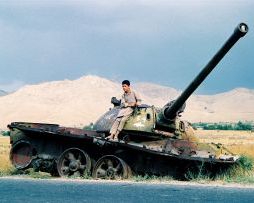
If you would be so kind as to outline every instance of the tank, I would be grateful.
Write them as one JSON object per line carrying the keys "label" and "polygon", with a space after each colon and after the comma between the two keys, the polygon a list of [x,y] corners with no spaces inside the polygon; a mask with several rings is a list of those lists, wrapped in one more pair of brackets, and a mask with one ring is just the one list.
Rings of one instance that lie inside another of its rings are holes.
{"label": "tank", "polygon": [[165,104],[163,108],[143,104],[135,108],[133,113],[126,123],[123,129],[119,135],[119,141],[115,142],[105,139],[109,134],[110,129],[120,109],[120,102],[114,96],[111,101],[113,107],[98,119],[91,129],[87,130],[75,128],[64,127],[57,124],[14,122],[8,125],[10,132],[10,140],[11,144],[10,159],[15,168],[20,170],[24,170],[28,168],[32,168],[36,171],[41,171],[48,172],[55,176],[84,176],[91,173],[93,178],[116,179],[122,179],[130,177],[133,174],[140,174],[169,175],[181,179],[185,177],[188,172],[203,165],[212,174],[229,167],[236,163],[239,157],[231,152],[221,144],[209,143],[202,143],[198,140],[190,123],[181,119],[181,115],[184,111],[185,103],[190,96],[200,85],[237,41],[248,32],[248,26],[244,23],[240,23],[229,38],[221,48],[181,94],[178,98]]}

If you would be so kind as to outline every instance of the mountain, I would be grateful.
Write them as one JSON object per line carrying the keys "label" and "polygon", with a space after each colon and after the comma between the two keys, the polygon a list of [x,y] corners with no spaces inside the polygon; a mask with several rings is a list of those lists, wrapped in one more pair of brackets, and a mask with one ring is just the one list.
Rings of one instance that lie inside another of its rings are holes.
{"label": "mountain", "polygon": [[194,121],[207,121],[211,122],[226,121],[233,121],[235,122],[240,120],[243,121],[247,120],[252,122],[254,119],[254,90],[243,88],[237,88],[228,92],[212,95],[193,95],[190,99],[188,103],[188,108],[186,109],[185,116]]}
{"label": "mountain", "polygon": [[0,90],[0,96],[4,96],[8,94],[8,93],[2,90]]}
{"label": "mountain", "polygon": [[[81,127],[95,121],[112,106],[110,102],[112,96],[120,97],[122,93],[121,84],[101,77],[88,75],[72,81],[70,80],[57,81],[25,86],[13,93],[0,98],[0,129],[6,128],[7,124],[14,121],[57,123],[66,126]],[[183,118],[195,123],[200,121],[207,122],[229,121],[250,120],[254,120],[254,90],[239,88],[228,92],[214,95],[192,95],[188,101],[185,113]],[[138,83],[133,85],[133,88],[140,93],[144,103],[150,104],[161,107],[169,101],[176,98],[180,92],[172,88],[149,83]]]}
{"label": "mountain", "polygon": [[147,97],[149,98],[149,102],[147,101],[145,102],[152,105],[156,105],[156,106],[160,107],[164,106],[167,102],[176,98],[181,92],[176,90],[176,89],[169,87],[159,85],[150,83],[138,83],[133,85],[134,89],[141,93]]}

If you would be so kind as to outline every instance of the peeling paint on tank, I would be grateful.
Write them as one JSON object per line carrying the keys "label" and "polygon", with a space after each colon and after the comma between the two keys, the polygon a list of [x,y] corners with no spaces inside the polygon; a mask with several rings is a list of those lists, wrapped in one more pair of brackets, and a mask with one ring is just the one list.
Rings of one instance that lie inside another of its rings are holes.
{"label": "peeling paint on tank", "polygon": [[133,124],[135,127],[140,128],[144,127],[146,126],[142,123],[141,122]]}

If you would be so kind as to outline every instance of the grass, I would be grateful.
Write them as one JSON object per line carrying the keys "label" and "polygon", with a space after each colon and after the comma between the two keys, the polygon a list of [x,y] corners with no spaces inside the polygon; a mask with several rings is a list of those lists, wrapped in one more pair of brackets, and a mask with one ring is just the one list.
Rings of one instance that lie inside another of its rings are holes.
{"label": "grass", "polygon": [[0,136],[0,176],[1,174],[1,173],[5,173],[9,171],[12,167],[9,159],[9,152],[10,150],[9,137],[6,137]]}
{"label": "grass", "polygon": [[173,177],[169,176],[159,176],[144,174],[146,175],[141,176],[143,175],[139,175],[133,176],[132,175],[131,180],[135,182],[159,182],[157,181],[161,182],[165,182],[174,180]]}
{"label": "grass", "polygon": [[32,169],[28,169],[23,171],[15,169],[16,168],[12,167],[10,168],[6,170],[7,169],[3,170],[5,169],[0,169],[0,177],[3,176],[10,176],[14,175],[23,176],[27,176],[32,178],[45,179],[54,178],[48,173],[40,172],[36,172]]}
{"label": "grass", "polygon": [[207,174],[202,163],[196,172],[188,171],[186,175],[186,178],[190,181],[205,183],[213,181],[213,182],[234,183],[249,184],[253,184],[254,182],[254,170],[253,165],[254,167],[254,161],[252,157],[245,156],[241,156],[237,163],[238,164],[233,165],[229,168],[228,169],[223,171],[219,171],[215,176],[211,176],[211,174]]}
{"label": "grass", "polygon": [[209,143],[213,142],[216,143],[220,143],[222,144],[231,151],[236,154],[242,155],[246,155],[254,158],[254,132],[250,131],[242,131],[222,130],[197,130],[196,133],[201,142]]}
{"label": "grass", "polygon": [[195,132],[198,138],[203,142],[209,143],[212,142],[219,142],[223,144],[229,145],[234,144],[254,144],[254,132],[250,131],[241,131],[223,130],[196,130]]}

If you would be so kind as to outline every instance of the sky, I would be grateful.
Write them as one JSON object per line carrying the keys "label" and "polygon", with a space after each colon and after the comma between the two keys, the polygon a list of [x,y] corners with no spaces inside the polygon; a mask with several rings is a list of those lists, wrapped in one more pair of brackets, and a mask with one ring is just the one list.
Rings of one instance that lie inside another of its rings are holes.
{"label": "sky", "polygon": [[248,23],[249,31],[245,37],[240,39],[237,43],[222,60],[216,68],[196,91],[200,94],[213,94],[228,91],[235,88],[242,87],[254,89],[254,59],[253,55],[254,51],[254,0],[248,0],[124,0],[94,0],[88,1],[42,0],[0,0],[0,89],[7,91],[13,91],[26,84],[35,84],[43,82],[68,79],[73,80],[86,75],[95,75],[120,82],[126,78],[133,82],[149,82],[172,87],[182,91],[208,62],[230,36],[240,22]]}

